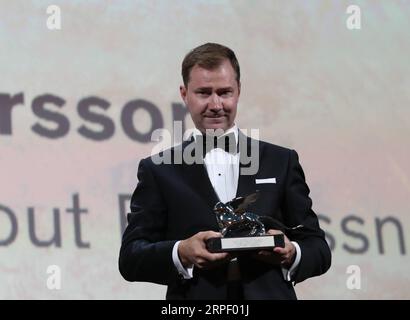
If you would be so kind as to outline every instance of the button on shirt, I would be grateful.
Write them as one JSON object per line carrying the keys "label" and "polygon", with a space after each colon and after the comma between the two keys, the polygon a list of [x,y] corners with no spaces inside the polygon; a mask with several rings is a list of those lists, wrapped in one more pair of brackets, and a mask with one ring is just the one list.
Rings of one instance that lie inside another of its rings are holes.
{"label": "button on shirt", "polygon": [[[204,160],[205,167],[212,185],[220,201],[227,202],[235,198],[239,179],[239,161],[240,151],[235,153],[230,153],[220,148],[214,148],[206,153]],[[179,241],[177,241],[173,248],[172,256],[174,264],[178,271],[185,279],[189,279],[193,277],[193,267],[184,268],[181,263],[178,254]],[[299,246],[296,242],[292,242],[296,248],[296,257],[293,264],[289,270],[282,268],[283,273],[285,280],[290,281],[292,275],[300,261],[301,253]],[[238,127],[235,125],[223,134],[235,133],[235,141],[238,141]],[[196,135],[203,135],[198,129],[195,129],[193,134],[195,139]]]}

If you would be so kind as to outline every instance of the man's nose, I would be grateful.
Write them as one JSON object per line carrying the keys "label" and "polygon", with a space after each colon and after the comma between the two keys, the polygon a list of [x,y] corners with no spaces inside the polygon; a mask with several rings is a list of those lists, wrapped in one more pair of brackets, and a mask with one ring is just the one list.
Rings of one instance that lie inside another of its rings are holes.
{"label": "man's nose", "polygon": [[220,98],[217,94],[213,94],[211,97],[210,104],[210,109],[212,109],[214,111],[218,111],[222,109],[222,103]]}

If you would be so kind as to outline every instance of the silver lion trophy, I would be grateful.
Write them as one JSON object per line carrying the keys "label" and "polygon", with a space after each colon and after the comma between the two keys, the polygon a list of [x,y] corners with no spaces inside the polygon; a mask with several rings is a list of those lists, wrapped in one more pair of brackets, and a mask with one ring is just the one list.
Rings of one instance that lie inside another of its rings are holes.
{"label": "silver lion trophy", "polygon": [[220,238],[211,238],[206,241],[207,250],[211,252],[225,252],[253,250],[270,249],[277,247],[284,247],[284,234],[272,235],[267,235],[266,230],[269,225],[266,221],[270,221],[271,217],[260,216],[254,213],[247,211],[248,206],[252,203],[256,201],[259,195],[258,191],[244,197],[238,197],[226,203],[218,202],[214,207],[213,212],[215,213],[217,221],[222,237]]}

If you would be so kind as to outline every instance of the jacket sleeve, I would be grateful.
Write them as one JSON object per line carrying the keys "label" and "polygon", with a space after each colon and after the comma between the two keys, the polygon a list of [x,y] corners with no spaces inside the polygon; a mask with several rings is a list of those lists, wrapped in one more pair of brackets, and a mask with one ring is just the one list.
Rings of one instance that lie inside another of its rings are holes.
{"label": "jacket sleeve", "polygon": [[137,177],[139,181],[131,199],[131,213],[128,214],[128,225],[123,235],[119,258],[119,269],[122,276],[128,281],[144,281],[167,285],[171,279],[175,277],[176,271],[172,258],[172,250],[176,241],[172,240],[165,240],[167,225],[167,209],[159,188],[152,171],[153,163],[148,159],[144,159],[140,161]]}
{"label": "jacket sleeve", "polygon": [[310,191],[305,181],[305,176],[302,168],[299,162],[298,155],[295,150],[290,150],[287,176],[286,180],[284,208],[283,216],[285,224],[292,227],[300,225],[304,225],[300,232],[296,233],[290,240],[297,242],[301,249],[301,259],[297,270],[293,276],[293,281],[300,282],[310,277],[321,275],[327,271],[331,264],[331,251],[326,241],[323,230],[321,230],[317,216],[312,209],[312,201],[309,196]]}

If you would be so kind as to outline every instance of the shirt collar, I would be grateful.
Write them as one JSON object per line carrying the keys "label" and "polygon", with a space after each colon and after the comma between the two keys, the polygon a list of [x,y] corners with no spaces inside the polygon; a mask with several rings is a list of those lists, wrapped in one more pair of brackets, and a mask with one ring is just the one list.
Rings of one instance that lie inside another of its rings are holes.
{"label": "shirt collar", "polygon": [[[236,124],[234,124],[231,128],[225,131],[220,137],[221,137],[228,134],[233,132],[235,136],[235,141],[238,141],[238,128]],[[194,137],[194,138],[196,142],[196,137],[202,135],[202,133],[199,129],[195,128],[194,127],[192,134]]]}

